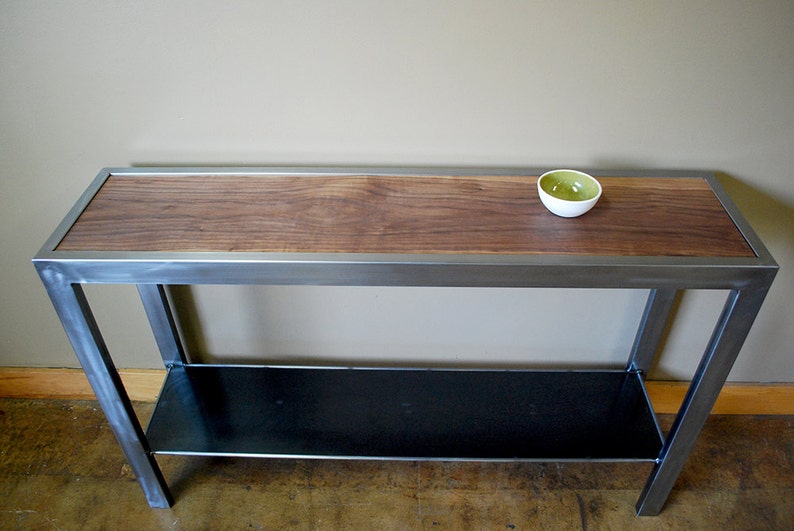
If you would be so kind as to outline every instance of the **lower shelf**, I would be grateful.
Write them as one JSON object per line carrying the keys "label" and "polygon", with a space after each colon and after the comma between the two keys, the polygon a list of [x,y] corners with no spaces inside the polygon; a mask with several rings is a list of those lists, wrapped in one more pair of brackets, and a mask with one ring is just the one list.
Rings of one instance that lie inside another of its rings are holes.
{"label": "lower shelf", "polygon": [[662,445],[661,435],[639,374],[620,371],[546,371],[504,370],[308,368],[191,365],[171,368],[146,432],[152,452],[174,454],[273,456],[384,459],[547,460],[656,460]]}

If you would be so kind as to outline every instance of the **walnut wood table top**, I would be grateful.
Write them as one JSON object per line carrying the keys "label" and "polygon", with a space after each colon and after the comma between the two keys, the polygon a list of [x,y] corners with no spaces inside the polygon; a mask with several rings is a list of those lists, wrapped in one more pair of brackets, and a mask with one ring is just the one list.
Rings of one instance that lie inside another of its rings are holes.
{"label": "walnut wood table top", "polygon": [[54,250],[60,251],[247,252],[280,253],[336,253],[463,254],[730,257],[756,256],[703,177],[598,177],[604,191],[598,205],[579,218],[560,218],[547,211],[539,200],[536,187],[537,175],[460,176],[406,175],[312,175],[208,174],[110,174]]}

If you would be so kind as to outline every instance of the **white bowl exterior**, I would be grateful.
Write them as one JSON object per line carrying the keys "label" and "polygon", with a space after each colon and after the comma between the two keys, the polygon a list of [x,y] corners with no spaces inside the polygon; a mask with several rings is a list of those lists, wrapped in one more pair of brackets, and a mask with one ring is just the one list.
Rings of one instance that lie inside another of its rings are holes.
{"label": "white bowl exterior", "polygon": [[[599,182],[591,176],[585,173],[574,170],[555,170],[545,173],[539,177],[537,183],[538,193],[541,201],[547,209],[557,216],[569,218],[580,216],[592,209],[599,199],[602,193],[602,188]],[[561,171],[576,173],[595,182],[598,188],[598,194],[593,198],[582,201],[571,201],[557,198],[547,193],[541,186],[541,180],[544,176]]]}

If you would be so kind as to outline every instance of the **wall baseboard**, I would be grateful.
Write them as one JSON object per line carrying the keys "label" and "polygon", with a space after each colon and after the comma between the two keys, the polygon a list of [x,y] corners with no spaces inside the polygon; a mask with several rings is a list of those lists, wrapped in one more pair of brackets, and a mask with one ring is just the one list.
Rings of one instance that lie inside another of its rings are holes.
{"label": "wall baseboard", "polygon": [[[794,415],[794,384],[790,383],[771,384],[761,383],[732,383],[728,382],[723,388],[711,413],[716,414],[780,415]],[[683,400],[688,388],[688,382],[655,381],[647,381],[647,390],[655,411],[660,414],[671,414],[677,412]]]}
{"label": "wall baseboard", "polygon": [[[94,400],[94,395],[82,369],[0,368],[0,398]],[[794,384],[728,383],[723,389],[712,412],[714,414],[790,415],[794,415]],[[126,369],[118,371],[132,401],[156,401],[165,375],[165,370]],[[656,413],[661,414],[676,413],[688,388],[687,382],[647,381],[647,389]]]}
{"label": "wall baseboard", "polygon": [[[82,369],[58,368],[16,368],[0,367],[0,397],[11,398],[86,400],[94,400],[95,396]],[[128,394],[133,401],[155,401],[162,385],[166,372],[162,370],[126,369],[119,372]]]}

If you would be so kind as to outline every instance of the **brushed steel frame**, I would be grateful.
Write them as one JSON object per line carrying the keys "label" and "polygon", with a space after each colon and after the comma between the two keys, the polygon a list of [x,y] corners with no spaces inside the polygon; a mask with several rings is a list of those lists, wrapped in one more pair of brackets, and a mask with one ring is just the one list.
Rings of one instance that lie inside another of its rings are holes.
{"label": "brushed steel frame", "polygon": [[271,168],[106,168],[100,172],[33,260],[71,343],[115,435],[152,507],[170,507],[174,500],[156,462],[82,290],[82,284],[136,284],[166,367],[187,363],[175,316],[168,298],[169,284],[257,284],[280,285],[505,287],[603,288],[649,289],[649,297],[626,367],[646,374],[656,354],[679,289],[725,289],[730,293],[682,405],[636,506],[638,515],[659,514],[706,420],[762,304],[779,267],[712,173],[699,171],[590,172],[597,175],[700,177],[706,180],[757,256],[753,258],[626,257],[562,255],[479,255],[219,253],[104,252],[56,251],[57,245],[110,175],[167,175],[175,177],[194,174],[233,175],[403,175],[539,175],[539,169],[523,168]]}

